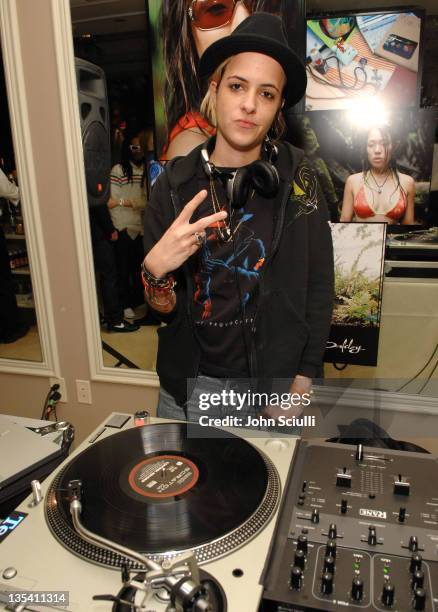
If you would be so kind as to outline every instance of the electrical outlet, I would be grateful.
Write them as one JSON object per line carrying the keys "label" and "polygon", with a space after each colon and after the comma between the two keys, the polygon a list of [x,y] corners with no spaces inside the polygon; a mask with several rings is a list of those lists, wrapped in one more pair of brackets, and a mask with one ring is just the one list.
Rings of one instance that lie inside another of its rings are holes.
{"label": "electrical outlet", "polygon": [[90,381],[86,380],[76,380],[78,402],[81,403],[92,404],[91,392]]}
{"label": "electrical outlet", "polygon": [[64,378],[51,377],[49,380],[50,387],[51,386],[55,385],[53,384],[58,384],[59,386],[58,392],[61,394],[61,399],[58,401],[65,403],[67,402],[67,393],[66,389],[65,380]]}

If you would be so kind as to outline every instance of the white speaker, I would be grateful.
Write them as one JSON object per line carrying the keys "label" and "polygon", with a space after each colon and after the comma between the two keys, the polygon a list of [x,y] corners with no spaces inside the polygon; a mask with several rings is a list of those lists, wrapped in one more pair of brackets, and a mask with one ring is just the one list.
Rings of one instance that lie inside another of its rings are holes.
{"label": "white speaker", "polygon": [[80,117],[88,202],[91,208],[106,203],[110,196],[111,151],[109,109],[105,74],[103,70],[98,66],[79,58],[75,58],[76,77],[77,81]]}

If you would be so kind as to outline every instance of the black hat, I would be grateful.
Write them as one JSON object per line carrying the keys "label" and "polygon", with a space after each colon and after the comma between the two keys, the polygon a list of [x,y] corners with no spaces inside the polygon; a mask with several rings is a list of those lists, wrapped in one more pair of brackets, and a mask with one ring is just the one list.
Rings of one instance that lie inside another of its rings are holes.
{"label": "black hat", "polygon": [[208,78],[222,62],[233,55],[246,52],[258,52],[269,56],[276,60],[282,67],[286,75],[287,81],[285,92],[285,108],[290,107],[299,102],[305,93],[307,82],[306,69],[298,56],[288,45],[280,17],[264,12],[257,12],[242,21],[239,25],[231,34],[216,41],[207,48],[200,59],[199,72],[201,78]]}

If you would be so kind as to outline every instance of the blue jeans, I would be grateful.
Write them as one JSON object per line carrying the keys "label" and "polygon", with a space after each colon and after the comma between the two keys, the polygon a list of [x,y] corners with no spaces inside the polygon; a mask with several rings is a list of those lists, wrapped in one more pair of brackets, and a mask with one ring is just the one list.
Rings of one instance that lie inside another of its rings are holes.
{"label": "blue jeans", "polygon": [[[200,405],[203,399],[203,395],[221,394],[224,390],[228,395],[233,390],[237,392],[243,393],[250,390],[244,382],[231,379],[212,378],[204,375],[197,376],[195,387],[191,396],[187,404],[187,418],[183,408],[177,405],[173,397],[166,391],[162,388],[160,388],[157,416],[162,418],[186,420],[191,421],[198,421],[199,416],[206,414],[211,417],[223,417],[236,414],[236,407],[225,405],[221,402],[218,406],[210,405],[208,410],[201,410]],[[239,416],[247,418],[248,415],[255,416],[260,413],[258,408],[245,403],[239,411]]]}
{"label": "blue jeans", "polygon": [[[199,416],[206,416],[214,418],[222,418],[228,415],[237,416],[246,422],[247,417],[259,418],[263,411],[263,406],[254,405],[249,398],[245,403],[239,402],[239,409],[234,405],[220,401],[216,406],[208,402],[208,409],[203,410],[201,406],[206,406],[206,400],[213,394],[225,394],[228,399],[233,391],[243,399],[246,393],[251,392],[251,382],[243,379],[226,379],[216,378],[200,375],[196,380],[193,392],[187,403],[186,413],[183,408],[177,405],[173,397],[161,387],[159,394],[159,400],[157,410],[157,416],[163,418],[189,421],[199,423]],[[301,428],[273,426],[265,427],[260,425],[250,427],[254,430],[268,431],[280,435],[299,435]]]}

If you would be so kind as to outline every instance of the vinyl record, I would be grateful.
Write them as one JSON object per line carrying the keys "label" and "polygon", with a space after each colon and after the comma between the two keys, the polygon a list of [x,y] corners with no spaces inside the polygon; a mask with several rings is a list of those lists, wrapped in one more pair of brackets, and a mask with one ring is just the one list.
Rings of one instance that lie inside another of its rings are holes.
{"label": "vinyl record", "polygon": [[[72,460],[54,481],[48,494],[46,511],[50,526],[58,538],[79,554],[92,558],[85,542],[70,544],[76,537],[70,516],[68,486],[70,480],[82,481],[82,506],[81,521],[87,529],[103,537],[154,558],[189,549],[200,548],[199,561],[218,556],[242,543],[263,526],[278,501],[279,483],[275,468],[257,449],[241,438],[215,430],[215,437],[205,438],[205,428],[197,425],[181,423],[168,423],[134,428],[115,434],[95,443]],[[202,547],[217,541],[228,534],[235,536],[238,527],[246,526],[243,532],[234,543],[225,543],[212,551],[202,553]],[[107,560],[107,554],[91,559],[101,563],[120,565],[118,561]],[[251,525],[257,510],[260,515],[259,524]]]}

